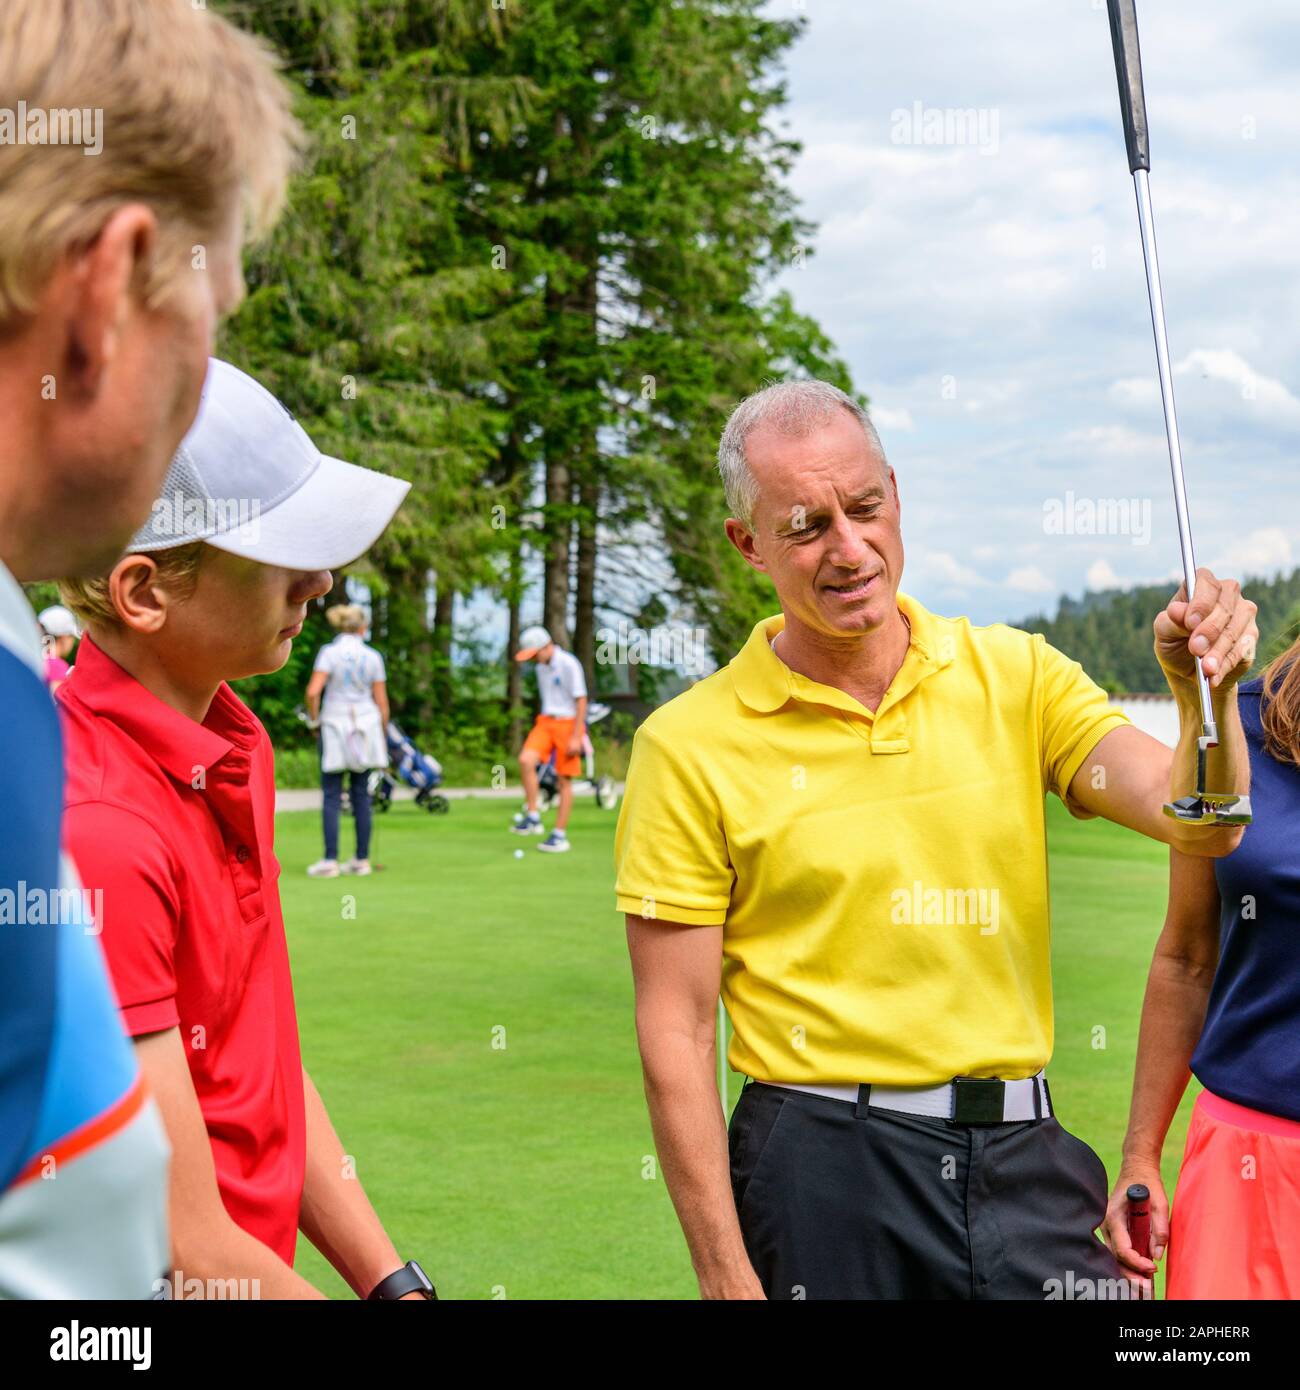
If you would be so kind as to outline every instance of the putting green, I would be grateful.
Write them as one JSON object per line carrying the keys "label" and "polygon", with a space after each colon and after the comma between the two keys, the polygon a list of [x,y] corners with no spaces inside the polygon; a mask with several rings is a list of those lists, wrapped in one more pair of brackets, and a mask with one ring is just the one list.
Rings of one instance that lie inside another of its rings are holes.
{"label": "putting green", "polygon": [[[320,854],[317,813],[278,816],[277,845],[305,1062],[326,1100],[349,1155],[404,1258],[418,1258],[449,1298],[691,1298],[697,1293],[686,1250],[655,1160],[642,1092],[623,928],[611,905],[614,815],[582,800],[575,808],[568,855],[545,855],[507,830],[514,802],[484,799],[456,803],[447,817],[429,816],[406,802],[378,820],[373,858],[385,868],[368,879],[308,880],[303,869]],[[1164,916],[1167,852],[1107,823],[1075,823],[1053,798],[1049,803],[1057,1020],[1056,1053],[1049,1072],[1062,1122],[1098,1149],[1113,1177],[1126,1118],[1140,1004],[1150,952]],[[297,1268],[333,1295],[350,1296],[345,1285],[304,1240]],[[1175,1176],[1190,1097],[1166,1146],[1166,1180]],[[345,823],[343,853],[350,854],[350,823]]]}

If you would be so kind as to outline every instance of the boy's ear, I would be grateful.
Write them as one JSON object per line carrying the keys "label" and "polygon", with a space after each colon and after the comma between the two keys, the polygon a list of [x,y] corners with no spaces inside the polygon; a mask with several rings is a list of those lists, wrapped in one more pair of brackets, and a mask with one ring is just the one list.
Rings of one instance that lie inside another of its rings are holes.
{"label": "boy's ear", "polygon": [[120,621],[130,630],[146,635],[160,631],[167,619],[168,597],[158,578],[157,563],[147,554],[132,554],[120,560],[109,576],[109,594]]}

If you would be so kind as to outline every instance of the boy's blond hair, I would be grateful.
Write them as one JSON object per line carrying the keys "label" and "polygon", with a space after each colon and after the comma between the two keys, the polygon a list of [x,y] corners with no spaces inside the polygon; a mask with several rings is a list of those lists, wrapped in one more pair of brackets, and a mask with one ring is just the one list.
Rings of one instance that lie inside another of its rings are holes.
{"label": "boy's blond hair", "polygon": [[[121,621],[113,604],[109,587],[109,578],[105,577],[92,579],[72,578],[60,580],[58,585],[62,603],[74,614],[82,628],[116,628],[121,626]],[[183,602],[191,598],[197,585],[198,573],[206,547],[202,541],[198,541],[148,553],[157,565],[157,580],[176,601]]]}
{"label": "boy's blond hair", "polygon": [[[268,231],[278,214],[302,134],[290,111],[290,94],[269,47],[192,0],[4,0],[0,7],[0,120],[8,129],[0,142],[0,330],[31,311],[60,257],[71,247],[92,242],[115,209],[137,200],[153,208],[160,222],[161,243],[143,291],[152,305],[164,300],[193,253],[192,247],[217,232],[237,197],[242,203],[246,232],[253,237]],[[85,134],[96,123],[103,145],[96,154]],[[51,143],[77,134],[82,143]],[[48,142],[38,142],[43,122]]]}

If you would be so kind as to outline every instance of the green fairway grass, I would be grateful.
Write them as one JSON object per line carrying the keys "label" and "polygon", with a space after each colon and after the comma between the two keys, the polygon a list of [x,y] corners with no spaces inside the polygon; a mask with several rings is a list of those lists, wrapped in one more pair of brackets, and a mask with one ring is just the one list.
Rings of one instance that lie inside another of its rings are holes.
{"label": "green fairway grass", "polygon": [[[377,821],[372,860],[383,869],[367,879],[308,880],[303,870],[320,855],[320,814],[302,811],[277,817],[277,848],[305,1064],[322,1093],[357,1172],[404,1258],[419,1258],[449,1298],[692,1298],[697,1293],[684,1242],[655,1160],[641,1085],[623,921],[613,910],[612,842],[616,816],[580,799],[570,824],[571,853],[547,856],[507,830],[515,802],[482,799],[456,802],[447,816],[432,816],[405,802]],[[1103,821],[1074,822],[1053,797],[1049,802],[1057,1046],[1048,1074],[1062,1123],[1097,1148],[1114,1178],[1124,1129],[1145,974],[1166,907],[1167,851]],[[321,1257],[301,1240],[298,1270],[337,1297],[350,1293]],[[1190,1091],[1166,1146],[1165,1176],[1172,1192],[1191,1099]],[[351,824],[345,820],[343,854],[351,855]],[[733,1105],[741,1083],[733,1076],[729,1088]]]}

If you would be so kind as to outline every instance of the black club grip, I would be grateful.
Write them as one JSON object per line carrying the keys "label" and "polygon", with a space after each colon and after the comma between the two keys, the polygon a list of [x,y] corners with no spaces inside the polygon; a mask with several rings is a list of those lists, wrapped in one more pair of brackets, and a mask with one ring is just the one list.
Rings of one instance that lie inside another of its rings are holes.
{"label": "black club grip", "polygon": [[1128,159],[1131,172],[1150,169],[1148,132],[1135,5],[1135,0],[1108,0],[1108,10]]}

